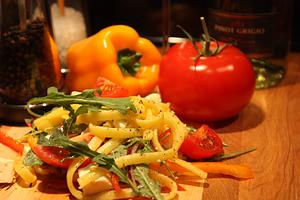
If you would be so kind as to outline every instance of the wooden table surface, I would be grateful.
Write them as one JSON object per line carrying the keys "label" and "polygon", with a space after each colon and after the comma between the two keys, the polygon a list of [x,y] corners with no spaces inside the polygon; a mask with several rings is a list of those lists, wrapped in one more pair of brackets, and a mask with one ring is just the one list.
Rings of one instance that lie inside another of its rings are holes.
{"label": "wooden table surface", "polygon": [[216,129],[226,143],[230,145],[229,150],[237,150],[248,147],[257,147],[256,151],[226,162],[239,163],[251,166],[255,174],[255,178],[251,180],[239,181],[224,177],[210,177],[204,189],[203,200],[212,200],[225,199],[234,200],[239,199],[260,200],[274,199],[285,200],[296,200],[300,198],[300,53],[290,53],[287,60],[287,73],[282,83],[276,87],[262,90],[256,90],[251,102],[239,116],[230,123]]}

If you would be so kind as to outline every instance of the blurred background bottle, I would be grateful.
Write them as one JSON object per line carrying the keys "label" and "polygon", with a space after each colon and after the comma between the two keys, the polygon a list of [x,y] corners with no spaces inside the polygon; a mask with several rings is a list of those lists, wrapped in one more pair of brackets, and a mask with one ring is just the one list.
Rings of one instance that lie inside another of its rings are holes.
{"label": "blurred background bottle", "polygon": [[208,25],[211,36],[218,40],[233,44],[235,45],[248,55],[252,62],[257,73],[257,88],[264,88],[276,85],[283,77],[284,71],[285,60],[290,48],[291,40],[291,33],[293,10],[293,1],[289,0],[285,1],[281,0],[266,0],[262,1],[256,0],[211,0],[208,7]]}

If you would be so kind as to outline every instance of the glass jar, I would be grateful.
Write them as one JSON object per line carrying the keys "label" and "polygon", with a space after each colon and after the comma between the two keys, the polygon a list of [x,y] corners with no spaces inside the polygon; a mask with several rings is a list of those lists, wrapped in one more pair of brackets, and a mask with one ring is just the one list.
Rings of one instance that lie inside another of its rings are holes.
{"label": "glass jar", "polygon": [[88,36],[89,29],[88,22],[88,15],[86,7],[87,1],[83,0],[47,0],[47,5],[49,8],[54,38],[58,48],[60,61],[62,66],[62,71],[65,72],[69,69],[67,69],[66,57],[68,48],[74,43],[84,39]]}
{"label": "glass jar", "polygon": [[60,66],[57,49],[52,36],[52,32],[43,0],[1,0],[0,9],[0,28],[1,26],[0,46],[0,105],[20,105],[25,104],[30,98],[45,95],[48,87],[53,86],[60,88],[62,85],[62,80]]}

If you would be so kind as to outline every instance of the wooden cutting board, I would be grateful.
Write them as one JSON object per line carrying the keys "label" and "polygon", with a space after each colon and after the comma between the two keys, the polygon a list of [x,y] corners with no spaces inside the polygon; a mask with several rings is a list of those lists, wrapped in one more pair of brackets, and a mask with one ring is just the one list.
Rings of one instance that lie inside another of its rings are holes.
{"label": "wooden cutting board", "polygon": [[[24,186],[19,178],[16,179],[15,183],[11,184],[0,184],[0,195],[1,199],[10,200],[20,200],[18,199],[27,200],[71,200],[75,199],[68,191],[67,185],[64,180],[59,180],[54,178],[46,177],[48,178],[39,179],[33,187],[29,188]],[[188,200],[192,199],[195,200],[201,200],[203,191],[204,181],[202,180],[194,179],[194,177],[183,177],[179,180],[185,191],[180,191],[176,199],[179,200]],[[27,127],[17,127],[1,126],[0,131],[4,131],[9,135],[13,137],[17,138],[28,132],[31,129]],[[0,157],[8,159],[12,159],[18,155],[13,151],[0,143]]]}

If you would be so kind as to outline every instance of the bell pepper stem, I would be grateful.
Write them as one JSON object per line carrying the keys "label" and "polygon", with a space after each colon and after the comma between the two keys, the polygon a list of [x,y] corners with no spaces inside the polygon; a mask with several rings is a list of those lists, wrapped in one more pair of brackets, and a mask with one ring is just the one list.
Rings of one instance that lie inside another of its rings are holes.
{"label": "bell pepper stem", "polygon": [[128,49],[123,49],[118,52],[118,64],[123,73],[123,74],[128,75],[134,76],[137,72],[140,66],[141,66],[140,61],[142,54],[138,52],[133,51]]}

